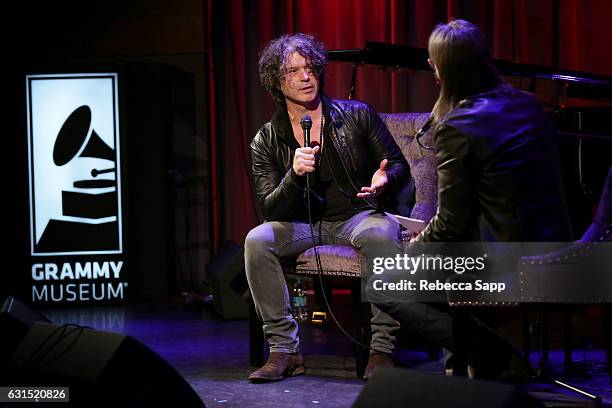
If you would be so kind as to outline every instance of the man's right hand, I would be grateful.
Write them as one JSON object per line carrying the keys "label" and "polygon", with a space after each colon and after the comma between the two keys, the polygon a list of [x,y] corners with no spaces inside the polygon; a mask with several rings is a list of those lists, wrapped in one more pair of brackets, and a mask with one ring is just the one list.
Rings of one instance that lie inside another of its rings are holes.
{"label": "man's right hand", "polygon": [[303,176],[307,173],[311,173],[315,171],[316,156],[320,149],[320,145],[313,148],[309,147],[303,147],[296,149],[293,162],[293,169],[298,176]]}

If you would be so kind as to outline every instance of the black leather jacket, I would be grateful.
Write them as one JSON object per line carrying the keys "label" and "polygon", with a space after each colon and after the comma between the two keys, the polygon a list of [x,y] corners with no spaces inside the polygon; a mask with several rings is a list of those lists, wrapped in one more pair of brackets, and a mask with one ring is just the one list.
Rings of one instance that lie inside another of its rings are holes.
{"label": "black leather jacket", "polygon": [[[335,164],[334,174],[344,173],[348,177],[340,177],[336,179],[343,191],[351,193],[351,204],[356,211],[369,208],[378,204],[357,198],[356,195],[363,186],[369,186],[373,175],[383,159],[388,159],[387,174],[389,183],[384,193],[379,197],[385,205],[386,209],[392,210],[395,189],[409,177],[408,165],[399,148],[376,112],[365,103],[357,101],[337,100],[322,95],[323,110],[325,118],[324,130],[326,139],[332,141],[340,157],[340,163]],[[271,120],[261,127],[250,144],[251,157],[256,193],[264,218],[268,221],[293,221],[306,219],[304,193],[305,177],[297,175],[293,170],[293,159],[295,151],[299,146],[293,135],[292,128],[285,108],[280,108],[273,116]]]}
{"label": "black leather jacket", "polygon": [[445,116],[436,126],[434,139],[436,148],[439,194],[438,211],[426,229],[417,237],[418,241],[428,242],[495,241],[505,242],[542,241],[558,242],[571,240],[569,221],[561,178],[557,131],[551,120],[534,98],[507,85],[502,85],[464,101]]}

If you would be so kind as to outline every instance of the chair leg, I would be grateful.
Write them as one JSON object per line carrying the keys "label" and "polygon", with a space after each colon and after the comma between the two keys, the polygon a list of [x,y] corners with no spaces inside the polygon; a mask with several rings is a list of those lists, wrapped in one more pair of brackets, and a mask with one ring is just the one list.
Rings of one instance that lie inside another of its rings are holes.
{"label": "chair leg", "polygon": [[[360,280],[354,279],[352,286],[352,295],[353,310],[358,312],[353,314],[353,332],[356,340],[363,345],[369,347],[371,339],[371,314],[370,303],[361,301],[361,284]],[[369,357],[369,349],[363,347],[354,343],[354,353],[356,360],[356,377],[363,378]]]}
{"label": "chair leg", "polygon": [[563,315],[563,321],[564,343],[564,370],[567,372],[571,372],[573,368],[573,364],[572,347],[573,343],[572,320],[572,311],[570,307],[567,307],[562,311]]}
{"label": "chair leg", "polygon": [[453,318],[453,376],[467,376],[467,371],[469,347],[469,321],[470,317],[468,311],[462,307],[455,307],[451,309]]}
{"label": "chair leg", "polygon": [[250,365],[256,367],[260,367],[263,365],[264,349],[264,337],[262,323],[257,316],[252,298],[249,298],[249,351]]}
{"label": "chair leg", "polygon": [[530,361],[531,345],[530,320],[530,310],[528,306],[523,305],[521,308],[522,332],[523,342],[523,353],[525,358],[528,362]]}
{"label": "chair leg", "polygon": [[[317,275],[313,278],[314,283],[315,301],[320,310],[325,310],[326,308],[325,297],[329,303],[330,307],[332,306],[332,296],[333,278],[328,276],[322,276],[320,279]],[[324,287],[321,287],[321,283],[323,283]],[[325,298],[323,295],[324,292]]]}
{"label": "chair leg", "polygon": [[609,376],[610,383],[612,384],[612,304],[606,304],[603,306],[604,342],[604,347],[606,351],[607,357],[607,364]]}
{"label": "chair leg", "polygon": [[540,363],[538,376],[544,377],[548,377],[551,375],[552,365],[550,361],[549,354],[550,349],[549,338],[549,314],[548,305],[544,305],[542,309],[542,315],[540,333],[540,348],[542,355]]}

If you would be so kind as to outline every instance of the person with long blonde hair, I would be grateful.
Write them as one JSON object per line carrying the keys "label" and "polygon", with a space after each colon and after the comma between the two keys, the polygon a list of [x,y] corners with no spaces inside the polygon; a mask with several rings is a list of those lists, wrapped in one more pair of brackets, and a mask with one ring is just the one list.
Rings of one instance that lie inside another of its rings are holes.
{"label": "person with long blonde hair", "polygon": [[[433,127],[438,179],[438,210],[426,228],[415,237],[405,251],[409,252],[422,243],[503,242],[562,242],[571,240],[569,220],[561,178],[557,131],[551,120],[534,97],[503,82],[496,68],[486,38],[476,25],[464,20],[453,20],[445,24],[439,24],[431,33],[428,44],[429,62],[441,89],[427,126]],[[500,337],[480,324],[475,324],[471,333],[474,359],[471,363],[476,376],[484,378],[524,379],[528,371],[526,363],[517,365],[525,370],[516,370],[518,354]],[[439,345],[452,351],[452,319],[445,304],[390,302],[378,306],[405,326],[414,328]]]}

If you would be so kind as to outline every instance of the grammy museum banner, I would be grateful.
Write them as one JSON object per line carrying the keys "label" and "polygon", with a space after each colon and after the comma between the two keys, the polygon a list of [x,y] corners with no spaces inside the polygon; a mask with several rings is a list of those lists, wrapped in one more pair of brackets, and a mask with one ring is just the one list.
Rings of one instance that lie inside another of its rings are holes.
{"label": "grammy museum banner", "polygon": [[123,240],[124,236],[118,96],[117,73],[28,75],[26,79],[29,180],[31,302],[40,304],[63,303],[97,303],[120,302],[125,298],[128,285]]}

